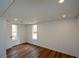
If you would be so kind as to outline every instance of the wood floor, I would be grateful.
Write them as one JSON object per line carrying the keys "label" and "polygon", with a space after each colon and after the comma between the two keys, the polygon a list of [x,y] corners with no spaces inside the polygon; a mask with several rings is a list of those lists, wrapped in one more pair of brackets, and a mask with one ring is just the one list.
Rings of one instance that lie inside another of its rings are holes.
{"label": "wood floor", "polygon": [[63,53],[58,52],[56,51],[50,50],[46,48],[41,47],[27,43],[23,44],[21,44],[13,47],[7,50],[7,57],[10,58],[76,58],[73,56],[67,55]]}

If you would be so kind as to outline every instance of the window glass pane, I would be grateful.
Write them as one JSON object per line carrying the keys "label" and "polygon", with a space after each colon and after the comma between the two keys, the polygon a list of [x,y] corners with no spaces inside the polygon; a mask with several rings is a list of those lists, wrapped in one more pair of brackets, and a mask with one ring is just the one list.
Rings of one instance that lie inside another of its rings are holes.
{"label": "window glass pane", "polygon": [[12,31],[16,31],[17,30],[17,26],[16,25],[12,25]]}
{"label": "window glass pane", "polygon": [[37,32],[37,25],[33,25],[32,30],[33,32]]}
{"label": "window glass pane", "polygon": [[17,32],[17,25],[12,25],[12,40],[16,40]]}
{"label": "window glass pane", "polygon": [[32,38],[33,40],[37,40],[37,25],[33,25],[32,28]]}
{"label": "window glass pane", "polygon": [[37,40],[37,33],[33,33],[32,39]]}

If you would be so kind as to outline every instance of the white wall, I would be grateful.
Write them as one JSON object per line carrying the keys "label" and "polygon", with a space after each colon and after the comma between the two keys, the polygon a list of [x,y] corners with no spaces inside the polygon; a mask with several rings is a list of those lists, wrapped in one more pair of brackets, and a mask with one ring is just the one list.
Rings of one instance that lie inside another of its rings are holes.
{"label": "white wall", "polygon": [[12,47],[13,46],[26,42],[27,38],[27,29],[26,31],[27,27],[28,26],[20,24],[16,24],[17,26],[17,40],[15,40],[13,41],[10,37],[12,34],[12,23],[6,22],[8,24],[6,25],[7,31],[7,38],[8,36],[7,45],[7,49]]}
{"label": "white wall", "polygon": [[18,38],[20,41],[20,43],[25,43],[27,39],[27,34],[28,36],[27,31],[27,25],[19,24],[18,27]]}
{"label": "white wall", "polygon": [[20,41],[17,37],[17,40],[11,40],[13,39],[9,37],[12,36],[12,24],[8,22],[6,22],[6,26],[7,36],[8,37],[7,42],[7,48],[5,49],[11,48],[13,46],[20,44]]}
{"label": "white wall", "polygon": [[6,39],[7,41],[6,31],[5,28],[6,30],[5,24],[6,26],[5,21],[5,19],[1,17],[0,18],[0,58],[2,58],[6,57]]}
{"label": "white wall", "polygon": [[50,49],[62,52],[75,56],[79,57],[79,49],[78,44],[79,46],[79,40],[77,38],[77,32],[78,34],[77,29],[77,19],[69,19],[71,20],[67,19],[66,20],[56,21],[49,22],[40,24],[38,24],[38,40],[37,41],[33,40],[32,39],[32,25],[28,25],[28,40],[25,41],[41,46],[46,47]]}

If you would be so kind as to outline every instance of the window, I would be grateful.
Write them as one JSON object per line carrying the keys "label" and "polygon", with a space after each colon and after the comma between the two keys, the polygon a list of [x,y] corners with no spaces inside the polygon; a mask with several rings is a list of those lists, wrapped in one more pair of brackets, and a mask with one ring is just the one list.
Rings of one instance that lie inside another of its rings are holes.
{"label": "window", "polygon": [[37,25],[33,25],[32,28],[32,38],[33,40],[37,40]]}
{"label": "window", "polygon": [[16,40],[17,38],[17,25],[12,25],[12,40]]}

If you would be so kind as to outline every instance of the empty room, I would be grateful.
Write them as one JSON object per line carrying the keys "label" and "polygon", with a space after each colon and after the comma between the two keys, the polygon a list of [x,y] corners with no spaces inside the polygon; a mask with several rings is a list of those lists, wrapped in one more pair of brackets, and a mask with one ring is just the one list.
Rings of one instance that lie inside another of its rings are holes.
{"label": "empty room", "polygon": [[0,0],[0,58],[78,58],[79,56],[79,24],[79,0]]}

